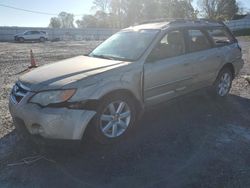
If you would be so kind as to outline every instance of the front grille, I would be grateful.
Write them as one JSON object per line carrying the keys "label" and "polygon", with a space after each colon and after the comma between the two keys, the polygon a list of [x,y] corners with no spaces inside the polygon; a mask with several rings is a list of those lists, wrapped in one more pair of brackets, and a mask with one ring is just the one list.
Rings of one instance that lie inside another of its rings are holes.
{"label": "front grille", "polygon": [[19,82],[17,82],[14,86],[11,93],[11,97],[15,103],[20,103],[23,98],[28,94],[29,90],[29,88],[28,88]]}

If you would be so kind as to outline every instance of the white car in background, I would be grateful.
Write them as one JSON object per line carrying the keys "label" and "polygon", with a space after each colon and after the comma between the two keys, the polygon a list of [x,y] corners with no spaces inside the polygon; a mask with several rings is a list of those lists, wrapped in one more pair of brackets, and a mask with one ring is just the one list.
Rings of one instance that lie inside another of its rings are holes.
{"label": "white car in background", "polygon": [[18,34],[14,36],[14,40],[19,42],[30,41],[35,41],[46,42],[44,41],[48,40],[48,33],[44,31],[41,31],[33,30],[31,31],[25,31],[24,33]]}

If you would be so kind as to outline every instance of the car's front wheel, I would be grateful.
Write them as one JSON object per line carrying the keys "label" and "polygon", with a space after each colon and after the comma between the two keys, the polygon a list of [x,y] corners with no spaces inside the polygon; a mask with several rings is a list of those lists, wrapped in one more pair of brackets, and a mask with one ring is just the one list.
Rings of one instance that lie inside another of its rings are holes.
{"label": "car's front wheel", "polygon": [[217,97],[221,98],[226,97],[229,93],[232,85],[233,77],[232,71],[229,68],[225,67],[227,68],[223,68],[220,72],[214,85],[214,90]]}
{"label": "car's front wheel", "polygon": [[22,37],[21,37],[17,39],[19,40],[18,41],[22,43],[26,40]]}
{"label": "car's front wheel", "polygon": [[91,125],[91,134],[99,143],[104,144],[111,144],[124,138],[132,129],[135,123],[136,117],[136,111],[133,100],[129,97],[120,95],[112,95],[106,97],[102,100],[98,106],[97,113]]}

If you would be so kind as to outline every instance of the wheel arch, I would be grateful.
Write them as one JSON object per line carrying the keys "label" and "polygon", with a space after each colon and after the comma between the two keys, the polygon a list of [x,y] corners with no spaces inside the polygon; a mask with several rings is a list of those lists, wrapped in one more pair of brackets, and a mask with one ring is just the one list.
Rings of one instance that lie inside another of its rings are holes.
{"label": "wheel arch", "polygon": [[110,91],[104,94],[98,101],[100,101],[104,99],[109,96],[117,95],[121,95],[126,96],[132,98],[132,99],[135,103],[136,111],[139,112],[142,110],[143,110],[143,105],[141,101],[137,98],[133,92],[127,89],[115,89],[117,90]]}
{"label": "wheel arch", "polygon": [[[101,101],[108,97],[115,95],[121,95],[129,97],[133,98],[132,99],[135,103],[136,115],[136,119],[139,119],[143,113],[144,112],[144,108],[143,104],[136,96],[133,92],[128,89],[115,89],[117,90],[110,91],[104,94],[101,98],[92,100],[89,100],[86,105],[89,108],[93,110],[97,109],[97,108]],[[89,130],[90,132],[92,121],[93,123],[94,116],[90,121],[88,125],[86,126],[86,130],[84,132],[82,136],[83,139],[84,135],[84,134],[88,134]]]}
{"label": "wheel arch", "polygon": [[227,63],[223,65],[218,74],[219,75],[222,70],[226,68],[230,69],[232,73],[233,79],[235,78],[235,68],[233,64],[231,63]]}
{"label": "wheel arch", "polygon": [[132,99],[135,104],[136,111],[138,116],[140,117],[140,116],[143,112],[144,108],[143,103],[137,98],[133,92],[127,89],[115,89],[117,90],[110,91],[104,94],[98,99],[93,99],[86,101],[88,102],[84,104],[85,108],[90,109],[88,110],[93,110],[95,111],[98,107],[98,106],[102,100],[103,100],[107,97],[113,96],[115,95],[119,95],[126,96]]}

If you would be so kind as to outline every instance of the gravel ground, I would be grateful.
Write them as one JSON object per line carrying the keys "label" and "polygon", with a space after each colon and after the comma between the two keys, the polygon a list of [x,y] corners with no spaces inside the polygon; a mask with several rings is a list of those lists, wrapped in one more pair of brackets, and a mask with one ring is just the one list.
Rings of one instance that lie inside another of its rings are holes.
{"label": "gravel ground", "polygon": [[[82,42],[30,43],[26,44],[0,43],[0,88],[0,171],[0,187],[136,187],[148,187],[223,188],[250,188],[250,85],[243,77],[250,74],[250,42],[245,38],[240,38],[246,63],[240,75],[235,79],[230,96],[224,101],[215,101],[203,91],[199,92],[194,95],[187,96],[153,108],[146,112],[139,123],[138,127],[128,140],[113,146],[103,146],[97,145],[86,139],[82,145],[73,149],[69,147],[63,148],[34,147],[19,138],[13,128],[7,106],[8,96],[11,88],[18,76],[17,73],[25,69],[29,63],[29,49],[33,49],[35,57],[39,65],[86,53],[99,43],[95,42]],[[32,163],[19,163],[21,159],[29,160],[29,156],[39,156],[33,159]]]}
{"label": "gravel ground", "polygon": [[0,138],[8,133],[13,130],[10,115],[8,111],[8,99],[10,91],[13,85],[17,79],[19,75],[18,73],[26,69],[30,64],[30,49],[32,49],[36,60],[38,65],[42,65],[64,59],[87,53],[96,46],[100,42],[47,42],[45,43],[25,43],[21,44],[17,43],[0,43],[0,67],[1,65],[0,74],[0,113],[1,117],[0,122]]}

